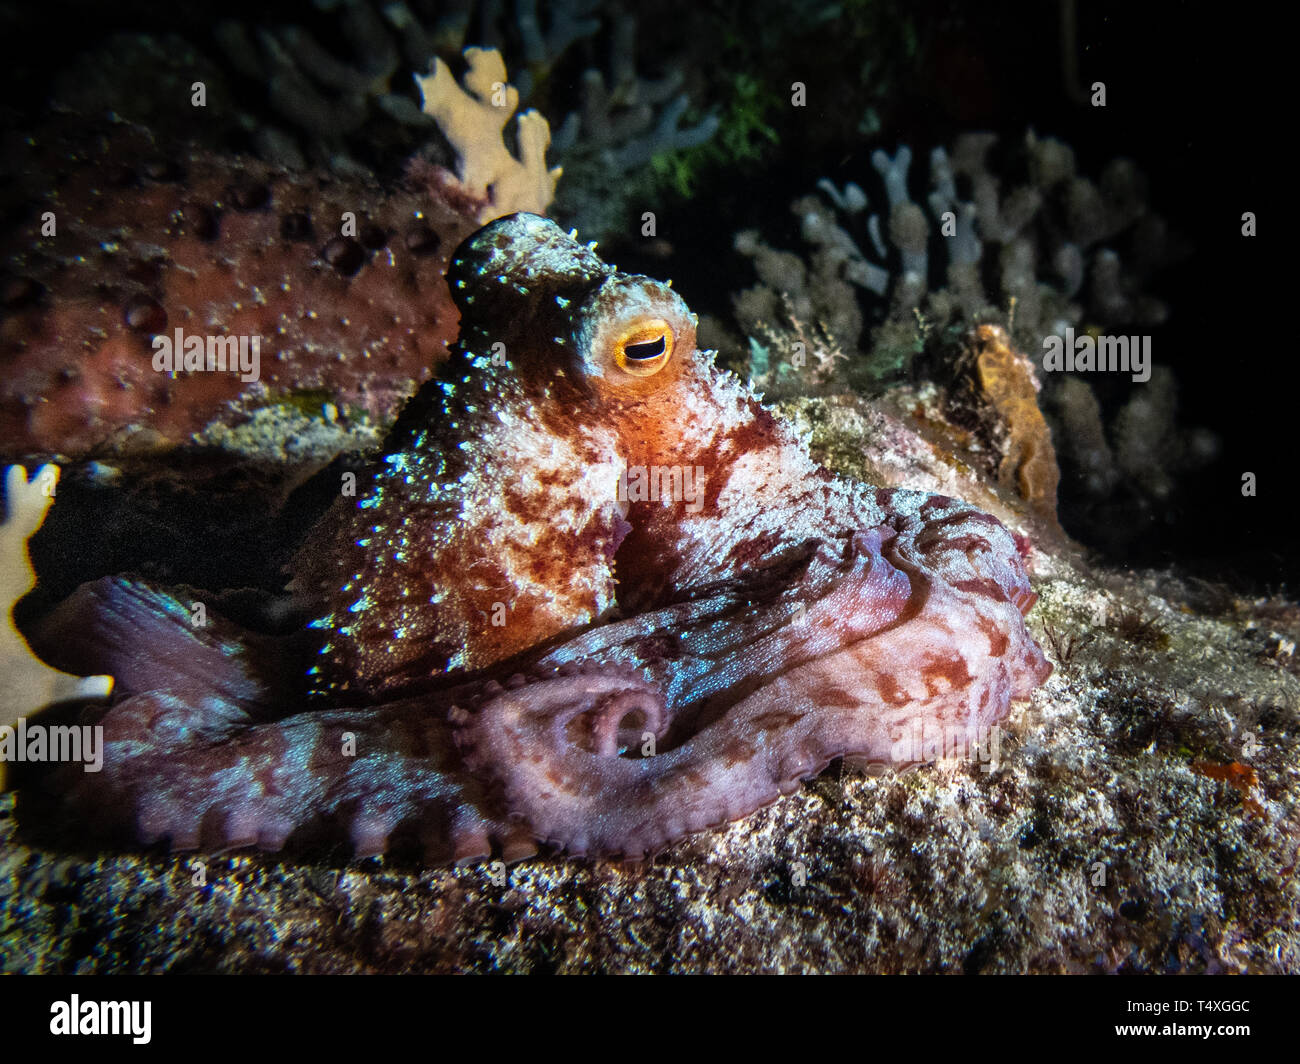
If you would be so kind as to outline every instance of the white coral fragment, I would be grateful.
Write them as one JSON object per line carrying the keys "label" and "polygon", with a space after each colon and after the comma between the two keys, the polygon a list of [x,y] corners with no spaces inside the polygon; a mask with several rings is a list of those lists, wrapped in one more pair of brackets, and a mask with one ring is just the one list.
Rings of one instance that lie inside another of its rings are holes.
{"label": "white coral fragment", "polygon": [[508,83],[504,61],[496,49],[467,48],[464,53],[469,68],[460,86],[443,60],[435,59],[432,75],[415,78],[423,97],[423,112],[433,117],[457,154],[459,183],[473,196],[487,201],[477,217],[481,224],[518,211],[545,214],[553,196],[562,168],[546,169],[545,153],[550,143],[550,126],[542,115],[532,109],[520,115],[517,124],[518,159],[509,152],[502,138],[503,129],[518,106],[519,92]]}
{"label": "white coral fragment", "polygon": [[[60,470],[54,464],[41,467],[29,482],[24,467],[17,465],[8,468],[6,476],[7,517],[0,526],[0,603],[4,604],[6,624],[0,625],[0,725],[15,725],[19,719],[61,701],[105,698],[111,693],[114,681],[111,676],[74,676],[50,667],[36,657],[13,621],[13,606],[35,586],[36,578],[27,549],[28,540],[40,528],[52,503]],[[0,791],[5,787],[5,764],[0,761]]]}

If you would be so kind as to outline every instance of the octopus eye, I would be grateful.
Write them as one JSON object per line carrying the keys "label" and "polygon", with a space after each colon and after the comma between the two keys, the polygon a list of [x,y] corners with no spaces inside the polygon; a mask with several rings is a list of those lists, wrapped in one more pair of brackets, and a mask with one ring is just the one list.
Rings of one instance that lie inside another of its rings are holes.
{"label": "octopus eye", "polygon": [[663,369],[671,357],[674,345],[674,334],[668,323],[661,319],[639,322],[621,337],[615,347],[615,361],[620,368],[631,375],[645,377],[651,376]]}

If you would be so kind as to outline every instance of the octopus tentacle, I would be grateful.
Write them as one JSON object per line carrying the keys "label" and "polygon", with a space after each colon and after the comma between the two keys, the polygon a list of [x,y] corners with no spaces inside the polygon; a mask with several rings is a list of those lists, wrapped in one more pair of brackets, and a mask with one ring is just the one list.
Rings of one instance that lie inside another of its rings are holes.
{"label": "octopus tentacle", "polygon": [[[955,591],[918,569],[908,576],[884,556],[893,539],[876,530],[854,537],[849,575],[813,606],[803,623],[813,634],[833,620],[839,642],[833,650],[820,646],[815,635],[781,644],[784,657],[759,683],[729,691],[737,701],[678,746],[646,756],[607,739],[631,715],[657,743],[692,693],[671,707],[659,686],[635,674],[586,672],[536,682],[487,700],[474,712],[453,712],[457,741],[468,768],[494,784],[507,811],[530,825],[538,838],[575,854],[645,856],[679,836],[746,816],[820,771],[834,758],[847,755],[870,762],[907,764],[923,759],[908,746],[908,724],[920,715],[953,728],[966,741],[1006,716],[1009,701],[1033,689],[1015,681],[1021,660],[1007,655],[1013,646],[1029,656],[1016,608],[1004,596]],[[716,699],[719,687],[700,685]]]}
{"label": "octopus tentacle", "polygon": [[528,832],[491,815],[483,786],[461,769],[447,721],[428,698],[409,699],[380,707],[299,713],[282,721],[241,728],[218,739],[168,740],[175,719],[186,712],[182,699],[155,692],[130,698],[116,706],[98,722],[104,729],[105,771],[100,778],[69,771],[64,777],[69,799],[84,818],[106,826],[125,826],[145,844],[167,841],[173,850],[218,850],[249,846],[279,851],[291,837],[304,841],[345,834],[358,858],[384,853],[397,837],[416,844],[430,863],[473,861],[499,850],[511,861],[536,852]]}
{"label": "octopus tentacle", "polygon": [[494,842],[511,858],[534,852],[528,835],[488,814],[482,786],[461,768],[445,717],[448,695],[428,694],[376,707],[319,709],[269,721],[272,706],[293,705],[292,664],[303,657],[295,639],[274,639],[247,632],[213,612],[204,627],[193,626],[187,605],[166,592],[135,580],[107,579],[84,585],[41,623],[33,639],[50,657],[98,662],[119,677],[125,697],[93,720],[103,733],[103,770],[87,774],[79,764],[65,767],[58,775],[80,817],[103,827],[125,826],[146,844],[167,841],[173,850],[224,849],[253,845],[266,850],[280,850],[290,837],[346,833],[359,857],[384,852],[394,834],[413,835],[430,861],[466,860],[489,855]]}

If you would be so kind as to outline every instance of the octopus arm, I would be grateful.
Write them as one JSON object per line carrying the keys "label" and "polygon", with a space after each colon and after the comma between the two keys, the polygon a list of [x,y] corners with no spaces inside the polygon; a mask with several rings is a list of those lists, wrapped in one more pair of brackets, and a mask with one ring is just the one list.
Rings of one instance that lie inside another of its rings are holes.
{"label": "octopus arm", "polygon": [[[746,682],[729,689],[701,676],[698,688],[667,699],[661,684],[617,668],[583,669],[501,693],[473,710],[452,710],[465,765],[499,789],[507,811],[530,825],[538,838],[575,854],[643,856],[686,834],[745,816],[795,788],[840,755],[871,763],[905,765],[933,758],[935,745],[967,748],[1006,716],[1011,699],[1027,697],[1048,672],[1040,651],[1024,631],[1020,609],[994,587],[953,588],[894,535],[875,530],[855,536],[840,578],[788,628],[743,653]],[[656,749],[693,705],[702,727],[675,746]],[[695,707],[701,692],[706,701],[729,700],[729,704]]]}
{"label": "octopus arm", "polygon": [[189,603],[136,580],[106,579],[85,585],[37,626],[32,642],[56,658],[110,667],[119,679],[120,700],[91,718],[102,736],[102,766],[91,773],[78,764],[59,768],[60,782],[80,820],[106,833],[118,832],[149,844],[166,841],[175,850],[219,850],[252,845],[277,851],[288,842],[348,838],[357,857],[383,853],[397,838],[417,847],[429,863],[476,859],[497,850],[513,860],[535,852],[529,833],[490,816],[481,784],[461,769],[446,716],[448,695],[428,694],[371,707],[318,710],[282,715],[303,696],[293,688],[304,649],[297,637],[275,639],[245,632],[213,613],[203,627],[192,626]]}

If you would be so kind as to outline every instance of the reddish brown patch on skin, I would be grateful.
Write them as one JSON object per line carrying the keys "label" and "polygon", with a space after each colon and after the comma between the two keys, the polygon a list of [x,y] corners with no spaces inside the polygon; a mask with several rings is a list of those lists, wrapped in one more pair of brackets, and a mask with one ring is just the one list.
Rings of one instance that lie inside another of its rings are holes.
{"label": "reddish brown patch on skin", "polygon": [[782,730],[791,726],[807,715],[803,712],[789,711],[774,711],[753,717],[751,723],[760,731]]}
{"label": "reddish brown patch on skin", "polygon": [[743,569],[762,558],[767,557],[781,541],[780,533],[770,531],[761,534],[755,538],[738,543],[728,554],[726,561],[732,568]]}
{"label": "reddish brown patch on skin", "polygon": [[882,700],[892,706],[900,706],[908,704],[912,700],[910,695],[898,682],[897,677],[882,672],[877,674],[876,682],[877,692]]}
{"label": "reddish brown patch on skin", "polygon": [[654,663],[678,660],[681,656],[680,638],[673,632],[660,631],[635,641],[637,656],[646,663]]}
{"label": "reddish brown patch on skin", "polygon": [[809,701],[811,705],[824,708],[852,708],[862,703],[861,695],[851,692],[840,686],[834,686],[820,685],[809,691]]}
{"label": "reddish brown patch on skin", "polygon": [[535,555],[527,561],[525,570],[529,577],[538,583],[547,583],[556,575],[560,567],[547,557]]}
{"label": "reddish brown patch on skin", "polygon": [[554,488],[567,487],[569,483],[569,477],[557,470],[538,470],[533,475],[540,486],[549,490]]}
{"label": "reddish brown patch on skin", "polygon": [[[722,762],[729,767],[748,762],[753,759],[756,751],[754,747],[747,742],[737,739],[725,746],[720,753]],[[687,769],[685,774],[693,781],[702,781],[702,777],[694,769]]]}
{"label": "reddish brown patch on skin", "polygon": [[953,580],[950,585],[961,591],[979,594],[996,601],[1009,601],[1007,594],[997,582],[990,579],[973,578],[962,580]]}
{"label": "reddish brown patch on skin", "polygon": [[919,549],[927,552],[942,551],[957,551],[969,554],[978,550],[988,549],[988,540],[981,536],[969,533],[950,536],[943,535],[943,529],[933,529],[928,526],[926,530],[916,538]]}
{"label": "reddish brown patch on skin", "polygon": [[[951,509],[956,501],[951,497],[939,494],[929,496],[920,508],[920,514],[927,523],[935,519],[936,514],[943,513]],[[940,520],[948,522],[956,518],[951,517]],[[887,489],[891,491],[896,489]]]}
{"label": "reddish brown patch on skin", "polygon": [[874,498],[877,505],[883,512],[891,512],[893,509],[893,502],[900,489],[893,488],[877,488],[874,493]]}
{"label": "reddish brown patch on skin", "polygon": [[921,676],[931,697],[946,691],[957,690],[968,686],[974,681],[965,662],[961,657],[954,657],[928,661],[921,667]]}
{"label": "reddish brown patch on skin", "polygon": [[984,512],[971,509],[964,505],[955,512],[939,518],[932,516],[955,505],[956,501],[943,497],[946,501],[941,505],[930,501],[922,506],[921,513],[926,522],[925,536],[938,538],[942,531],[955,525],[965,525],[974,524],[996,529],[1002,527],[1000,522],[992,516]]}
{"label": "reddish brown patch on skin", "polygon": [[508,486],[502,490],[501,504],[503,508],[527,524],[541,523],[549,514],[550,508],[543,497],[533,493],[526,493],[516,487]]}
{"label": "reddish brown patch on skin", "polygon": [[1008,636],[992,622],[986,618],[980,618],[979,626],[989,640],[990,648],[990,656],[998,658],[1003,657],[1006,653],[1010,642]]}
{"label": "reddish brown patch on skin", "polygon": [[737,458],[769,447],[779,438],[775,421],[770,413],[761,410],[751,422],[733,429],[730,433],[717,439],[700,453],[693,464],[701,466],[705,471],[705,492],[702,513],[715,516],[718,512],[718,499],[730,479],[730,470]]}
{"label": "reddish brown patch on skin", "polygon": [[1013,603],[1018,609],[1022,616],[1026,616],[1039,599],[1039,595],[1035,592],[1029,591],[1019,591],[1013,595],[1011,599]]}

